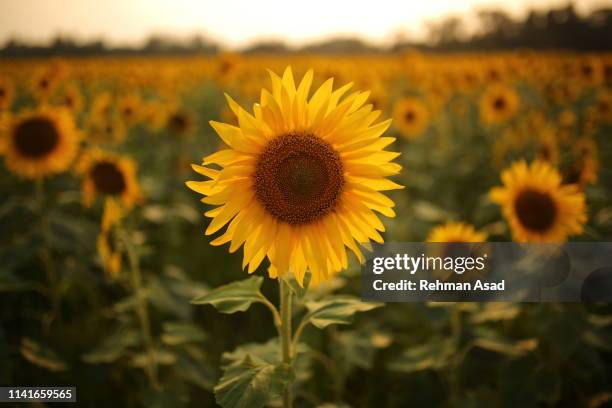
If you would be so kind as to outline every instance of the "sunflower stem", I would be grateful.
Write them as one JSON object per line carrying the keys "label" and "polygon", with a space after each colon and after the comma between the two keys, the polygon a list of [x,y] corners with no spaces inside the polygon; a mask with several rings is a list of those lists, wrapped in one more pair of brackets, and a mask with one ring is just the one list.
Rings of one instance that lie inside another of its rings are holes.
{"label": "sunflower stem", "polygon": [[[293,354],[292,349],[292,293],[288,284],[283,278],[279,277],[280,315],[281,320],[280,333],[280,341],[282,353],[282,359],[283,363],[290,366],[292,361]],[[290,408],[293,406],[292,383],[290,380],[283,393],[283,408]]]}
{"label": "sunflower stem", "polygon": [[50,234],[51,236],[50,222],[48,214],[48,208],[45,191],[44,180],[45,179],[41,178],[36,181],[36,196],[39,212],[40,231],[41,235],[42,243],[40,256],[43,263],[48,285],[47,292],[51,302],[51,311],[47,313],[43,319],[44,330],[48,333],[53,322],[61,312],[61,304],[60,293],[58,285],[53,256],[50,245]]}
{"label": "sunflower stem", "polygon": [[132,284],[137,300],[137,313],[146,350],[147,359],[145,368],[148,380],[152,388],[159,389],[159,384],[154,342],[151,333],[151,328],[147,302],[143,292],[142,281],[139,258],[135,247],[131,241],[125,229],[120,223],[117,228],[120,239],[124,246],[130,267]]}

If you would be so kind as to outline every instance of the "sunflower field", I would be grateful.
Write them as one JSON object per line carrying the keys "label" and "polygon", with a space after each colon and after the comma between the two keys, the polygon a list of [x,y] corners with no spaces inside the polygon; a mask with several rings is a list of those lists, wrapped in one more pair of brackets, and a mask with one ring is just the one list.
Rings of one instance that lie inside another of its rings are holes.
{"label": "sunflower field", "polygon": [[0,75],[0,386],[76,386],[78,405],[97,407],[264,407],[603,407],[612,405],[612,309],[609,304],[527,303],[370,303],[360,301],[360,268],[372,242],[612,241],[612,55],[520,52],[444,54],[409,52],[368,56],[277,55],[271,56],[224,53],[215,56],[58,58],[2,60]]}

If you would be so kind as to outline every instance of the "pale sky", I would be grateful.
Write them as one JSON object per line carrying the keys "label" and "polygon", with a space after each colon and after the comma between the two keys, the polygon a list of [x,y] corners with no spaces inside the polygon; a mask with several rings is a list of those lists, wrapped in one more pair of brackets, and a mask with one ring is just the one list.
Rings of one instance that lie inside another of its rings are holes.
{"label": "pale sky", "polygon": [[[306,0],[299,1],[259,0],[12,0],[0,0],[0,45],[11,37],[42,42],[59,33],[76,36],[85,39],[101,38],[113,44],[138,44],[150,34],[161,33],[183,36],[200,32],[230,47],[241,47],[260,39],[279,39],[296,45],[334,35],[351,34],[375,42],[384,42],[400,31],[417,38],[425,33],[425,23],[450,14],[468,15],[479,9],[490,7],[499,7],[515,16],[523,15],[527,9],[568,4],[568,0],[514,0],[502,2],[498,0]],[[580,13],[587,12],[595,8],[611,4],[611,0],[577,0],[573,2]]]}

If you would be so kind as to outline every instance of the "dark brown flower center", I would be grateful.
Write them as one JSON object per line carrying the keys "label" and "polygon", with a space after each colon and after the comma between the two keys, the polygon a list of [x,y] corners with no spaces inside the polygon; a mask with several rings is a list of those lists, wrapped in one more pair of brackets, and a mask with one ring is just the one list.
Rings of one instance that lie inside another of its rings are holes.
{"label": "dark brown flower center", "polygon": [[526,229],[537,232],[545,232],[550,229],[556,220],[557,214],[557,208],[554,201],[549,194],[544,193],[534,190],[525,190],[519,193],[514,204],[516,214],[520,222]]}
{"label": "dark brown flower center", "polygon": [[334,209],[340,196],[344,182],[342,162],[337,152],[325,141],[311,134],[290,133],[273,139],[260,155],[254,178],[256,196],[267,211],[279,220],[296,225],[309,223],[319,219]]}
{"label": "dark brown flower center", "polygon": [[0,87],[0,99],[4,98],[6,94],[6,93],[5,89]]}
{"label": "dark brown flower center", "polygon": [[97,163],[96,163],[91,171],[91,176],[97,191],[104,194],[116,195],[122,193],[126,187],[126,182],[123,174],[114,163],[106,161],[102,161]]}
{"label": "dark brown flower center", "polygon": [[414,111],[410,110],[409,110],[404,114],[404,118],[406,122],[410,123],[414,121],[416,116]]}
{"label": "dark brown flower center", "polygon": [[16,127],[14,134],[16,148],[22,156],[33,159],[38,159],[44,157],[55,149],[59,142],[59,134],[54,124],[49,119],[42,117],[35,117],[21,122]]}
{"label": "dark brown flower center", "polygon": [[188,125],[188,121],[186,117],[182,113],[179,112],[172,114],[168,122],[168,126],[171,131],[175,133],[181,134],[187,131]]}
{"label": "dark brown flower center", "polygon": [[506,100],[502,97],[496,97],[493,104],[495,109],[498,110],[503,110],[506,106]]}

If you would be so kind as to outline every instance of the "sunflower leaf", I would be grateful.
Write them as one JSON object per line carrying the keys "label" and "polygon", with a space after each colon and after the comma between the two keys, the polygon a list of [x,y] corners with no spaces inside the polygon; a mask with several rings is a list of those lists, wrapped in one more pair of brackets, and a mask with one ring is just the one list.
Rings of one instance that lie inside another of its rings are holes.
{"label": "sunflower leaf", "polygon": [[193,304],[209,304],[215,307],[219,312],[231,314],[240,311],[245,311],[250,307],[252,303],[262,302],[263,296],[259,290],[263,282],[263,277],[254,276],[247,279],[231,283],[217,288],[204,295],[195,298],[190,302]]}
{"label": "sunflower leaf", "polygon": [[409,348],[396,358],[387,366],[391,370],[406,373],[416,372],[426,370],[434,370],[443,368],[449,363],[450,359],[456,352],[456,342],[451,339],[435,338],[425,344],[413,346]]}
{"label": "sunflower leaf", "polygon": [[380,307],[382,303],[369,303],[363,302],[358,298],[351,296],[333,296],[320,301],[310,301],[306,303],[306,307],[310,312],[303,318],[307,321],[320,329],[324,328],[332,324],[350,324],[355,313],[367,311]]}
{"label": "sunflower leaf", "polygon": [[247,353],[241,360],[235,361],[223,367],[224,373],[214,390],[217,403],[225,408],[236,408],[249,407],[258,408],[267,405],[271,399],[279,397],[287,385],[291,377],[291,368],[285,364],[273,364]]}

